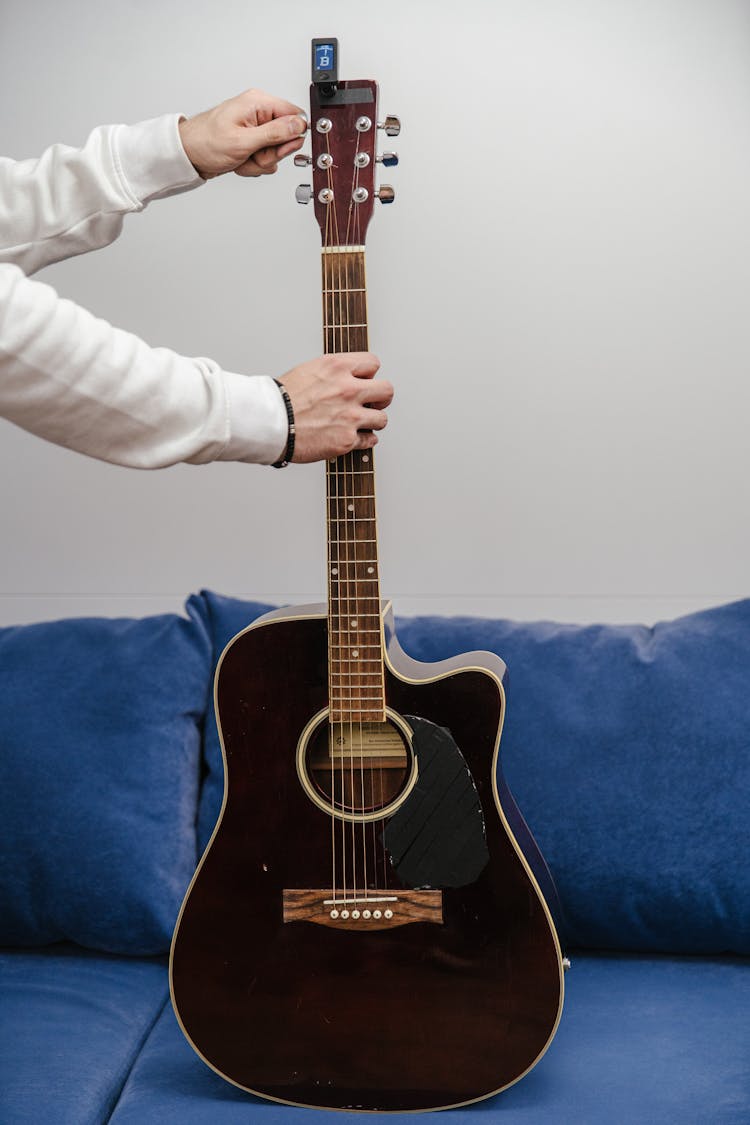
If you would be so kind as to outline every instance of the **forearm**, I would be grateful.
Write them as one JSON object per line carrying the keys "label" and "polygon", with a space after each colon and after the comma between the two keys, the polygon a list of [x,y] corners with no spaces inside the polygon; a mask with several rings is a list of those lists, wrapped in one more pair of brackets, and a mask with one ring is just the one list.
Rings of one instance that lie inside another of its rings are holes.
{"label": "forearm", "polygon": [[72,302],[59,298],[50,286],[29,279],[14,265],[0,265],[0,415],[47,440],[113,463],[140,468],[155,468],[183,461],[199,463],[218,459],[270,463],[278,458],[286,445],[287,421],[281,395],[270,377],[251,378],[223,370],[211,360],[187,358],[165,348],[152,348],[133,334],[117,329]]}
{"label": "forearm", "polygon": [[0,158],[0,262],[17,264],[29,275],[50,263],[107,245],[119,235],[125,214],[141,210],[153,199],[189,190],[204,182],[190,162],[181,144],[177,115],[167,115],[134,125],[105,125],[93,130],[82,149],[57,144],[46,150],[39,159],[19,161]]}

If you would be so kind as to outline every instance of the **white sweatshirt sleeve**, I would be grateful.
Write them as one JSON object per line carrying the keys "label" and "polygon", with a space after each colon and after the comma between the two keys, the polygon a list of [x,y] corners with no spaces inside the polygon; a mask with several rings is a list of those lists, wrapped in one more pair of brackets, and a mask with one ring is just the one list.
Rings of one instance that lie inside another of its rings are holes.
{"label": "white sweatshirt sleeve", "polygon": [[279,458],[286,444],[287,422],[283,399],[272,379],[226,372],[210,359],[184,357],[166,348],[152,348],[134,335],[111,326],[27,275],[52,262],[104,246],[118,237],[126,213],[141,210],[152,200],[187,190],[204,183],[186,156],[179,137],[178,115],[170,115],[132,126],[104,126],[94,130],[81,150],[55,144],[36,161],[0,160],[0,415],[43,438],[101,459],[138,468],[156,468],[182,461],[198,463],[217,459],[269,463]]}

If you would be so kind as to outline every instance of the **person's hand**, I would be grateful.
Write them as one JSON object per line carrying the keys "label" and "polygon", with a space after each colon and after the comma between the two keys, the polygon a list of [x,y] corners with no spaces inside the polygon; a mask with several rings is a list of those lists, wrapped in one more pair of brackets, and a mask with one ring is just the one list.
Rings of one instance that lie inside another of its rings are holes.
{"label": "person's hand", "polygon": [[301,147],[307,126],[303,110],[292,103],[255,89],[251,89],[191,118],[182,119],[179,124],[182,143],[188,158],[202,177],[207,180],[233,170],[238,175],[252,177],[269,174],[276,171],[279,161]]}
{"label": "person's hand", "polygon": [[392,400],[394,391],[390,382],[373,379],[381,364],[370,352],[330,354],[297,366],[279,379],[291,398],[295,421],[295,443],[293,461],[303,463],[333,458],[357,449],[369,449],[379,441],[375,431],[384,429],[387,423],[385,410]]}

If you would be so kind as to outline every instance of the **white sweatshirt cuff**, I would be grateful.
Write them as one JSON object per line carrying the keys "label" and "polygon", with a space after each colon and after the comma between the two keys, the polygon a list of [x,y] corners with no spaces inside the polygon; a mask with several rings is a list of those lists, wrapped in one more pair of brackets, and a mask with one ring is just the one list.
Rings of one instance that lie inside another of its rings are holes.
{"label": "white sweatshirt cuff", "polygon": [[190,190],[205,183],[188,158],[182,145],[178,126],[182,115],[168,114],[133,125],[120,125],[116,127],[113,138],[113,154],[117,171],[125,188],[139,208],[144,207],[152,200]]}
{"label": "white sweatshirt cuff", "polygon": [[288,437],[288,420],[283,398],[274,380],[267,376],[249,376],[224,371],[224,378],[228,402],[229,438],[218,459],[224,461],[240,461],[265,464],[272,464],[281,459],[286,448]]}

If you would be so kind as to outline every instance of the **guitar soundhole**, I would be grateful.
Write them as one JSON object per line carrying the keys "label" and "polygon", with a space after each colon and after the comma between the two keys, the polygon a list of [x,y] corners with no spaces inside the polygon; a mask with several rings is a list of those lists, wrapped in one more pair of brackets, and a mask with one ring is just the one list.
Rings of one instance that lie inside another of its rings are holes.
{"label": "guitar soundhole", "polygon": [[344,815],[366,815],[380,812],[392,805],[406,788],[413,772],[413,757],[404,732],[388,718],[385,722],[337,723],[321,722],[312,733],[307,748],[306,771],[317,793],[326,805]]}

